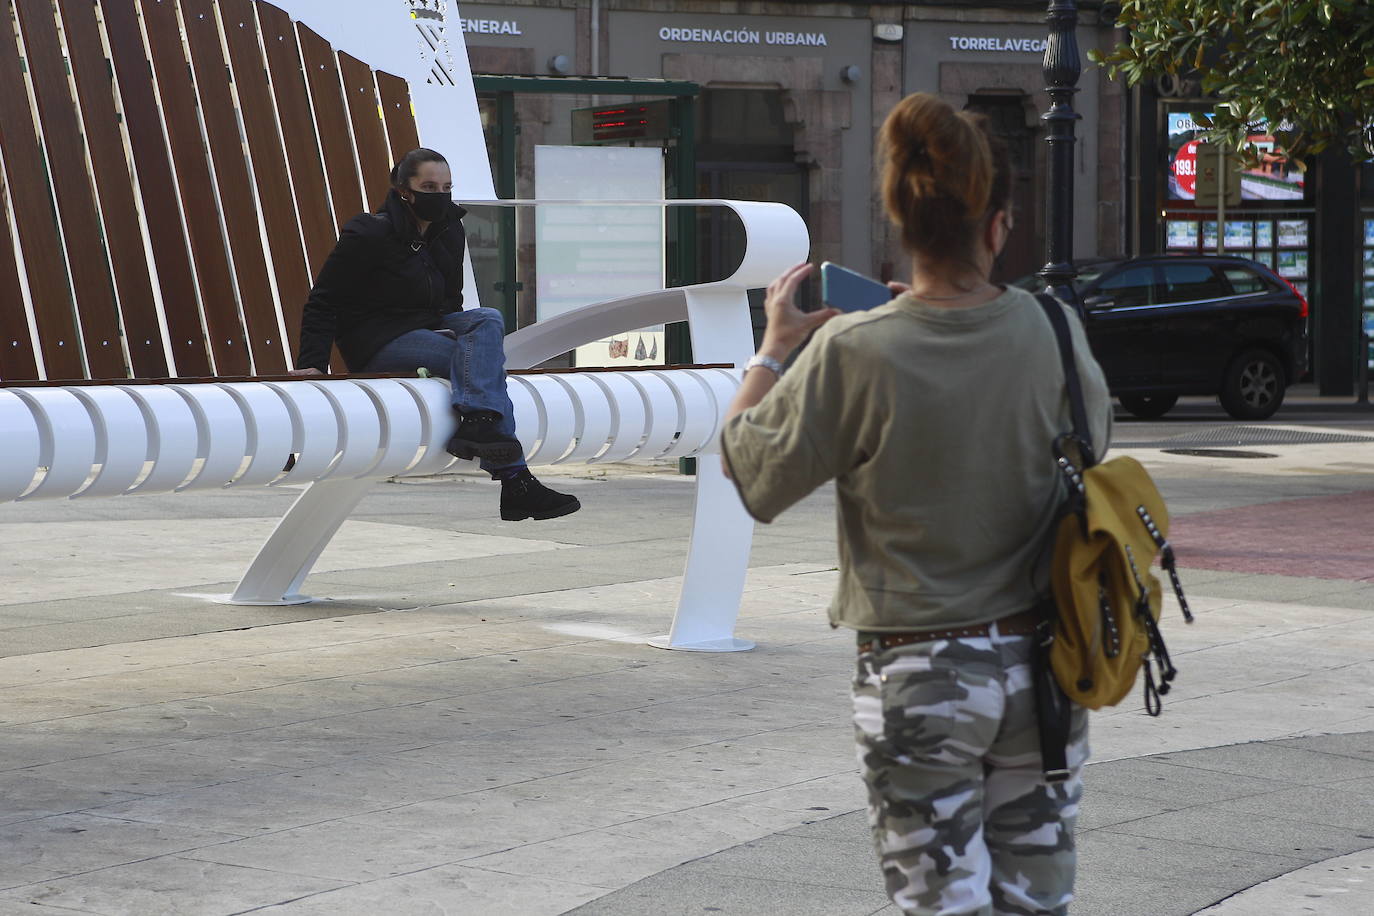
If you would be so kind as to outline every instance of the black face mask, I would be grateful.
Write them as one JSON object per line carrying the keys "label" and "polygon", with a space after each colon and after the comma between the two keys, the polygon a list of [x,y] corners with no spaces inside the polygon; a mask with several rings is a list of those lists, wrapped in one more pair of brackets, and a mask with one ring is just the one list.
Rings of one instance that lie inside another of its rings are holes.
{"label": "black face mask", "polygon": [[432,222],[440,218],[446,212],[448,207],[452,202],[451,192],[424,192],[411,190],[413,199],[410,205],[416,217],[422,221]]}

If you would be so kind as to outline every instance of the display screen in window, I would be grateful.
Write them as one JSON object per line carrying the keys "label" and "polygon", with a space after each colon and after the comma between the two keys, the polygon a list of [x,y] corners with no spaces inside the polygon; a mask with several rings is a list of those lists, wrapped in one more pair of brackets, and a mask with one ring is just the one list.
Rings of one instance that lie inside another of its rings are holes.
{"label": "display screen in window", "polygon": [[1196,248],[1198,244],[1198,223],[1191,220],[1169,220],[1166,224],[1167,247],[1172,249],[1181,248]]}
{"label": "display screen in window", "polygon": [[[1246,164],[1241,174],[1241,200],[1263,200],[1268,201],[1303,200],[1305,193],[1305,171],[1301,163],[1289,158],[1269,131],[1268,121],[1253,122],[1247,141],[1256,151],[1258,161]],[[1167,197],[1171,200],[1195,200],[1199,157],[1218,156],[1216,148],[1203,142],[1204,128],[1194,120],[1189,112],[1169,112],[1166,116],[1169,156]]]}
{"label": "display screen in window", "polygon": [[1248,221],[1228,221],[1225,226],[1224,238],[1227,249],[1250,248],[1253,244],[1253,224]]}
{"label": "display screen in window", "polygon": [[1277,268],[1278,272],[1287,279],[1307,277],[1308,256],[1306,251],[1282,251],[1278,252]]}
{"label": "display screen in window", "polygon": [[1277,225],[1278,247],[1306,247],[1308,243],[1308,225],[1306,220],[1278,220]]}

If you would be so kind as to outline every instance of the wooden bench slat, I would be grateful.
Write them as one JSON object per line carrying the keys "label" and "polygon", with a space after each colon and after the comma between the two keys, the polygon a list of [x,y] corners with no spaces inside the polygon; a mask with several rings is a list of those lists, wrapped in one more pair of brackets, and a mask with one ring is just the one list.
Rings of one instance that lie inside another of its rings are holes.
{"label": "wooden bench slat", "polygon": [[303,24],[296,23],[323,155],[336,226],[336,231],[366,207],[354,152],[345,104],[342,95],[337,60],[333,50],[327,41]]}
{"label": "wooden bench slat", "polygon": [[[43,155],[26,92],[17,38],[8,20],[0,29],[0,88],[0,139],[0,147],[4,152],[4,167],[31,297],[45,371],[51,376],[80,376],[84,374],[72,302],[44,170]],[[22,298],[13,303],[22,310]]]}
{"label": "wooden bench slat", "polygon": [[389,172],[391,166],[378,97],[371,68],[364,62],[340,50],[337,55],[355,143],[369,209],[380,206],[390,187]]}
{"label": "wooden bench slat", "polygon": [[[178,191],[189,232],[200,292],[200,302],[217,374],[242,375],[251,372],[248,352],[234,294],[234,280],[214,195],[210,165],[207,160],[193,83],[183,48],[174,4],[142,0],[143,18],[179,186]],[[168,308],[190,307],[186,304],[166,302]],[[159,188],[160,193],[170,193],[170,189]]]}
{"label": "wooden bench slat", "polygon": [[310,277],[300,228],[296,217],[282,138],[279,132],[251,0],[219,0],[224,33],[233,69],[244,127],[252,157],[253,171],[270,250],[281,310],[293,354],[297,346],[302,308],[310,289]]}
{"label": "wooden bench slat", "polygon": [[121,378],[127,374],[121,343],[118,315],[99,226],[99,217],[85,156],[85,147],[70,92],[51,0],[17,0],[16,7],[42,130],[48,168],[57,203],[57,217],[61,226],[89,374]]}
{"label": "wooden bench slat", "polygon": [[140,30],[134,0],[103,0],[101,7],[119,91],[124,123],[129,135],[133,163],[139,180],[142,207],[150,240],[175,371],[187,374],[210,374],[210,364],[197,303],[197,291],[179,205],[171,184],[173,174]]}
{"label": "wooden bench slat", "polygon": [[375,75],[381,100],[390,148],[392,163],[397,162],[409,151],[419,147],[420,143],[414,118],[408,84],[404,79],[383,71],[376,71]]}
{"label": "wooden bench slat", "polygon": [[[287,157],[290,164],[295,203],[305,244],[309,276],[313,277],[323,265],[337,239],[337,230],[330,210],[321,156],[315,137],[315,120],[312,112],[293,23],[288,14],[272,4],[258,0],[256,6],[269,68],[272,93],[276,104]],[[298,321],[291,333],[298,333]]]}
{"label": "wooden bench slat", "polygon": [[[8,219],[0,218],[0,379],[13,378],[37,378],[38,370],[27,320],[13,239],[10,232]],[[2,215],[7,194],[4,173],[0,170],[0,213]]]}
{"label": "wooden bench slat", "polygon": [[58,0],[64,31],[105,230],[104,239],[110,258],[132,375],[160,376],[168,374],[169,370],[133,189],[129,180],[129,167],[112,88],[112,78],[100,38],[94,4],[80,0]]}
{"label": "wooden bench slat", "polygon": [[[295,24],[311,98],[311,104],[322,152],[335,224],[331,248],[340,228],[361,211],[367,208],[348,122],[347,106],[343,97],[337,58],[333,49],[327,41],[302,23]],[[336,347],[331,355],[331,370],[341,373],[346,368]]]}
{"label": "wooden bench slat", "polygon": [[185,31],[211,157],[232,267],[237,282],[242,317],[253,362],[253,370],[259,373],[281,372],[287,369],[282,327],[279,323],[261,235],[258,213],[248,192],[253,179],[245,156],[220,35],[220,30],[212,0],[181,0]]}

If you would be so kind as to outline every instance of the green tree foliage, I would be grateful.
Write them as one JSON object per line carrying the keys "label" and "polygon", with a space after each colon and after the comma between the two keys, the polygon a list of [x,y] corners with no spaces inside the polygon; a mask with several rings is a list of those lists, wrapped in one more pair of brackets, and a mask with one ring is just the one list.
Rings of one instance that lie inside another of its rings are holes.
{"label": "green tree foliage", "polygon": [[1334,145],[1346,145],[1357,160],[1374,159],[1374,0],[1123,0],[1117,25],[1128,30],[1128,40],[1105,55],[1090,51],[1091,59],[1108,67],[1111,77],[1122,73],[1130,85],[1163,74],[1201,77],[1202,90],[1225,103],[1199,115],[1211,123],[1213,135],[1237,149],[1245,147],[1246,123],[1262,118],[1279,127],[1278,140],[1299,159]]}

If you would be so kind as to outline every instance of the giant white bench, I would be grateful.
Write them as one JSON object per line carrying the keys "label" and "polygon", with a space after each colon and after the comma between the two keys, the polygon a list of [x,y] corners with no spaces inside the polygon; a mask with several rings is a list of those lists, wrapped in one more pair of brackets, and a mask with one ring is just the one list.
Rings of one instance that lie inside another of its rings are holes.
{"label": "giant white bench", "polygon": [[[39,108],[12,92],[0,99],[1,181],[15,204],[0,232],[0,502],[307,484],[226,601],[239,604],[299,604],[303,580],[340,525],[379,478],[437,473],[455,463],[443,448],[454,427],[447,383],[438,379],[354,376],[301,379],[284,376],[310,274],[328,252],[336,226],[385,190],[386,159],[424,142],[485,160],[469,75],[461,109],[473,117],[463,130],[453,127],[453,94],[421,83],[429,63],[392,54],[392,63],[410,82],[368,66],[263,0],[57,0],[17,0],[22,46],[0,29],[0,84],[19,85],[26,62]],[[518,434],[531,465],[698,457],[693,531],[679,604],[665,647],[718,651],[750,647],[733,635],[753,526],[720,469],[716,443],[723,414],[753,346],[746,295],[807,255],[807,232],[796,212],[779,204],[729,201],[640,201],[616,206],[724,206],[739,214],[748,243],[740,268],[726,280],[635,295],[575,310],[517,331],[506,339]],[[698,367],[586,372],[521,371],[592,341],[647,326],[687,320]],[[380,36],[408,35],[403,6],[359,0],[329,4],[362,56]],[[183,191],[169,204],[157,170],[174,168]],[[477,200],[472,205],[537,207],[538,201]],[[183,59],[174,6],[179,4],[190,60]],[[49,186],[59,202],[59,226],[46,216]],[[237,121],[225,102],[237,103],[247,143],[237,143]],[[69,58],[77,93],[56,78]],[[43,158],[69,177],[50,186]],[[456,176],[473,167],[450,153]],[[246,181],[257,190],[258,205],[240,193]],[[112,94],[106,72],[115,73],[120,99]],[[201,194],[212,181],[219,199]]]}

